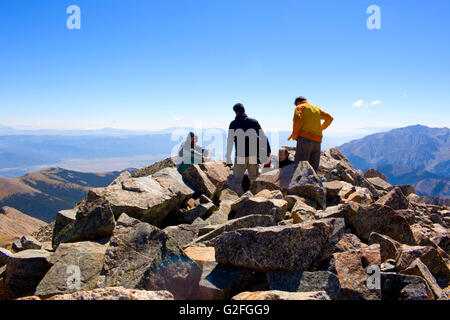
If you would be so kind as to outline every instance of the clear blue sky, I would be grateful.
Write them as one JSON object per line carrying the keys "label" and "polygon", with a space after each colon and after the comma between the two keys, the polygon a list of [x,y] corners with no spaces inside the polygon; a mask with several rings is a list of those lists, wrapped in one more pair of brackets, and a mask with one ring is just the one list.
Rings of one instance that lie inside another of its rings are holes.
{"label": "clear blue sky", "polygon": [[[329,133],[349,131],[363,127],[397,127],[418,123],[431,126],[450,126],[450,1],[363,0],[323,1],[183,0],[70,0],[0,0],[0,124],[17,127],[72,129],[111,127],[129,129],[157,129],[176,126],[191,126],[200,120],[204,126],[226,126],[233,118],[232,105],[237,102],[245,103],[249,116],[257,118],[264,127],[290,130],[292,121],[293,99],[300,94],[336,117]],[[68,30],[66,26],[66,8],[73,3],[81,8],[81,30]],[[366,7],[376,3],[381,9],[381,30],[368,30]]]}

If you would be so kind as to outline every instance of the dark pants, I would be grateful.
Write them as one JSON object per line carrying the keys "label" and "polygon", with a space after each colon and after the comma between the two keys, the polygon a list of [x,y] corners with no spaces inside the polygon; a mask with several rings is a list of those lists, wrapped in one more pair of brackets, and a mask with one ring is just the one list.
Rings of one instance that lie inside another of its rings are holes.
{"label": "dark pants", "polygon": [[321,148],[321,144],[317,142],[301,137],[300,137],[297,142],[295,158],[295,163],[299,163],[301,161],[308,161],[311,165],[316,172],[319,168],[320,160]]}

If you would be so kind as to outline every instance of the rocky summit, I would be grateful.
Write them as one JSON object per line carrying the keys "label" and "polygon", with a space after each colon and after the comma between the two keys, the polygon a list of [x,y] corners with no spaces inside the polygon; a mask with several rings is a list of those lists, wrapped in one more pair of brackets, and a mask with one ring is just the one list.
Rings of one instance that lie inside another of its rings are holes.
{"label": "rocky summit", "polygon": [[[0,249],[0,298],[30,300],[210,300],[448,300],[450,289],[450,212],[447,206],[426,203],[416,195],[412,186],[397,186],[387,183],[384,173],[372,169],[365,173],[355,169],[347,158],[337,148],[322,151],[320,167],[317,172],[305,161],[261,174],[245,194],[229,182],[230,171],[224,162],[217,161],[191,166],[180,175],[171,158],[134,173],[123,172],[107,187],[90,189],[85,199],[74,207],[57,213],[52,228],[51,244],[38,236],[25,235],[8,249]],[[292,158],[294,150],[288,149]]]}

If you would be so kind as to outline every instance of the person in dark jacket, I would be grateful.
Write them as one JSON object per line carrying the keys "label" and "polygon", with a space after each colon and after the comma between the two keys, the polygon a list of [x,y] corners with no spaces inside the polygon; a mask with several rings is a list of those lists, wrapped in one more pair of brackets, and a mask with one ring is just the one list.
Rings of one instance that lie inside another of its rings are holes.
{"label": "person in dark jacket", "polygon": [[289,158],[289,153],[287,149],[285,148],[281,148],[279,151],[279,167],[280,169],[285,167],[289,165],[294,163],[294,161]]}
{"label": "person in dark jacket", "polygon": [[232,108],[236,116],[234,121],[230,123],[227,142],[227,152],[226,157],[227,161],[227,165],[232,166],[232,161],[231,157],[233,146],[235,147],[235,158],[232,177],[230,183],[237,191],[242,192],[242,182],[246,169],[248,172],[248,177],[251,183],[255,180],[259,172],[259,164],[266,163],[269,159],[271,152],[270,145],[267,138],[258,121],[247,116],[245,112],[245,107],[241,104],[237,104]]}

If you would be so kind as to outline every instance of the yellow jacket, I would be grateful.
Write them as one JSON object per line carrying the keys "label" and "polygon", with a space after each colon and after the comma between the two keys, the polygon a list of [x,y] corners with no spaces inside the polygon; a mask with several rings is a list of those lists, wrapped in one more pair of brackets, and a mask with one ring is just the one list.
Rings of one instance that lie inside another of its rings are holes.
{"label": "yellow jacket", "polygon": [[[293,139],[297,141],[299,137],[303,137],[313,141],[321,143],[323,135],[322,136],[322,131],[326,129],[333,122],[333,117],[319,108],[315,106],[311,105],[305,100],[304,102],[296,106],[293,119],[293,131],[291,135],[288,140]],[[321,120],[325,120],[323,124],[322,124]]]}

